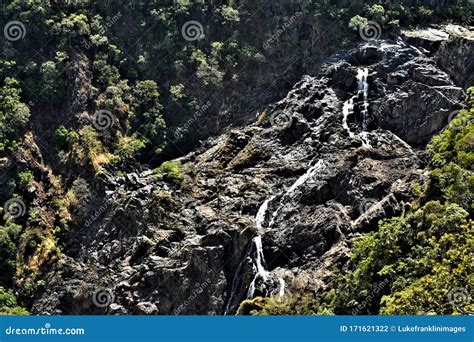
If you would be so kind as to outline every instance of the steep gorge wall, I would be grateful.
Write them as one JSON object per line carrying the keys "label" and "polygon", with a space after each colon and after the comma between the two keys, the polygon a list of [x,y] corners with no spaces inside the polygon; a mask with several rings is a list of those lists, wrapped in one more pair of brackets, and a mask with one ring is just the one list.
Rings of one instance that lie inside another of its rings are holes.
{"label": "steep gorge wall", "polygon": [[[450,112],[458,107],[464,96],[463,90],[449,74],[439,68],[434,59],[399,39],[366,44],[332,56],[317,75],[303,77],[284,99],[272,105],[258,123],[208,140],[199,149],[179,159],[186,175],[180,187],[146,171],[104,179],[104,190],[82,219],[90,219],[99,208],[101,213],[87,224],[78,224],[79,230],[70,236],[64,254],[44,276],[44,289],[39,291],[32,308],[35,313],[64,314],[223,314],[227,309],[232,314],[246,295],[256,272],[252,258],[252,238],[258,233],[254,218],[264,202],[269,200],[262,222],[264,232],[262,240],[267,270],[286,281],[285,291],[325,291],[332,267],[346,268],[353,238],[366,231],[375,229],[377,220],[400,213],[412,200],[411,182],[423,182],[424,154],[413,146],[424,146],[427,139],[445,126]],[[357,75],[361,68],[367,68],[370,123],[367,132],[362,131],[360,98],[356,98],[354,113],[348,117],[347,128],[343,124],[343,104],[353,96],[358,96]],[[260,292],[274,284],[264,280],[256,284]],[[413,127],[426,127],[423,134],[415,134]],[[98,298],[104,299],[106,303],[97,305]]]}

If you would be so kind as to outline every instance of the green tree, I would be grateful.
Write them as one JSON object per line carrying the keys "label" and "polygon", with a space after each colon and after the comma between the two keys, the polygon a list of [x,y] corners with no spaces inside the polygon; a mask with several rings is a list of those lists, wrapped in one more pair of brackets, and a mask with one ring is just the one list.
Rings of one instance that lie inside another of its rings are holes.
{"label": "green tree", "polygon": [[15,149],[17,145],[17,140],[20,136],[20,133],[27,124],[30,116],[30,111],[27,105],[21,102],[20,96],[21,92],[19,88],[19,82],[13,78],[7,77],[4,82],[4,84],[0,89],[0,151]]}
{"label": "green tree", "polygon": [[133,90],[133,99],[132,106],[134,114],[133,122],[133,126],[136,131],[137,138],[141,140],[145,138],[147,142],[147,146],[152,148],[155,153],[160,153],[166,145],[166,123],[163,117],[162,112],[163,108],[159,101],[160,94],[156,82],[151,80],[137,82]]}
{"label": "green tree", "polygon": [[18,306],[17,301],[13,292],[11,289],[6,289],[0,286],[0,315],[29,315],[28,311]]}
{"label": "green tree", "polygon": [[[460,303],[455,301],[457,296],[469,297],[474,273],[471,250],[474,240],[472,214],[473,209],[472,198],[474,187],[473,163],[474,153],[474,128],[472,121],[474,104],[471,96],[468,100],[473,107],[459,112],[457,116],[442,133],[433,138],[428,148],[432,156],[430,164],[430,178],[414,207],[404,217],[397,217],[381,222],[378,231],[369,233],[356,242],[353,251],[354,269],[345,275],[339,276],[334,282],[337,289],[327,294],[335,313],[384,314],[460,314],[474,311],[474,305],[467,300]],[[469,91],[470,97],[474,91],[471,87]],[[380,290],[378,284],[385,284]]]}
{"label": "green tree", "polygon": [[360,16],[359,15],[355,15],[357,16],[352,17],[349,22],[349,28],[353,30],[358,30],[362,27],[366,27],[368,24],[368,19]]}

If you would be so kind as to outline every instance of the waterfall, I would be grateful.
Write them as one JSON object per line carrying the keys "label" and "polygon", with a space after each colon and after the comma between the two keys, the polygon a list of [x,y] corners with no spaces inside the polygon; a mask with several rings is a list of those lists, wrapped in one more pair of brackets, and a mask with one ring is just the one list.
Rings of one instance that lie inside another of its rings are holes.
{"label": "waterfall", "polygon": [[[253,298],[255,291],[257,278],[261,277],[265,281],[270,277],[270,273],[266,268],[266,264],[263,251],[262,236],[264,232],[264,226],[268,210],[269,203],[276,197],[272,196],[265,200],[258,210],[255,219],[255,223],[258,235],[252,239],[252,244],[255,248],[255,252],[252,260],[257,272],[249,287],[247,294],[247,298]],[[246,256],[239,265],[233,279],[231,291],[226,307],[225,316],[229,313],[237,291],[239,281],[238,277],[245,262]],[[278,296],[284,296],[286,283],[282,278],[278,277],[279,286],[278,291]]]}
{"label": "waterfall", "polygon": [[263,248],[261,234],[253,238],[253,243],[256,249],[254,260],[254,264],[257,269],[257,273],[254,278],[249,288],[247,297],[251,299],[254,295],[255,289],[255,282],[260,275],[264,280],[268,279],[269,273],[264,267],[265,262],[263,252]]}
{"label": "waterfall", "polygon": [[368,70],[369,69],[365,68],[363,70],[359,69],[358,68],[357,80],[358,86],[358,90],[362,92],[363,94],[363,101],[361,113],[362,115],[362,130],[363,132],[367,132],[368,126],[368,105],[369,107],[368,100]]}
{"label": "waterfall", "polygon": [[362,118],[361,133],[357,134],[357,136],[362,142],[363,146],[371,148],[368,129],[368,123],[369,119],[368,110],[369,105],[368,98],[369,85],[368,84],[368,68],[363,69],[357,69],[357,82],[358,94],[352,97],[346,101],[343,105],[343,121],[342,123],[343,127],[348,133],[351,138],[353,138],[356,136],[350,129],[348,123],[348,118],[350,114],[354,113],[354,99],[356,99],[361,92],[363,97],[361,113]]}
{"label": "waterfall", "polygon": [[[248,289],[247,298],[253,298],[256,287],[256,282],[259,277],[265,281],[270,277],[270,273],[266,268],[266,263],[264,257],[262,240],[262,236],[264,228],[264,224],[267,217],[268,208],[270,203],[274,200],[276,196],[273,196],[264,201],[257,212],[255,219],[255,224],[259,235],[253,238],[252,243],[255,248],[255,252],[253,258],[253,263],[257,271],[255,276]],[[287,205],[286,204],[285,200],[291,199],[298,189],[309,180],[314,178],[318,172],[321,172],[326,166],[325,162],[321,159],[320,159],[293,183],[285,192],[280,199],[278,208],[276,209],[268,226],[270,228],[273,224],[283,206]],[[279,287],[277,292],[278,296],[284,296],[286,283],[281,277],[278,277]]]}
{"label": "waterfall", "polygon": [[298,178],[295,182],[287,191],[285,195],[290,196],[294,193],[296,189],[302,185],[309,179],[313,178],[317,172],[322,170],[321,169],[326,166],[324,162],[321,158],[316,164],[308,169],[305,174],[304,174]]}
{"label": "waterfall", "polygon": [[358,69],[357,78],[358,86],[358,90],[363,91],[363,94],[364,102],[366,102],[368,97],[368,81],[367,83],[368,75],[368,69],[366,68],[362,69]]}
{"label": "waterfall", "polygon": [[321,158],[318,162],[307,170],[306,173],[299,177],[288,189],[283,195],[280,200],[278,207],[273,214],[269,226],[270,227],[272,226],[280,211],[282,207],[286,205],[285,199],[290,199],[295,192],[297,188],[304,184],[307,180],[315,177],[316,173],[321,171],[327,166]]}
{"label": "waterfall", "polygon": [[263,248],[261,235],[257,235],[253,240],[254,244],[256,248],[256,255],[255,262],[257,269],[258,273],[264,277],[265,279],[268,274],[268,270],[267,272],[264,266],[265,262],[263,252]]}
{"label": "waterfall", "polygon": [[[264,257],[262,239],[263,230],[263,226],[265,221],[269,203],[276,197],[273,196],[263,202],[258,211],[255,218],[255,222],[259,235],[253,238],[252,242],[255,249],[253,260],[254,265],[257,271],[256,275],[251,283],[247,294],[247,298],[252,298],[255,292],[256,282],[260,276],[264,281],[268,279],[270,275],[270,272],[266,270],[266,263]],[[279,282],[280,286],[279,285],[278,295],[280,296],[284,295],[285,287],[285,283],[282,278],[278,277]]]}
{"label": "waterfall", "polygon": [[[255,245],[257,250],[257,256],[253,263],[256,265],[257,270],[257,274],[251,284],[249,288],[248,293],[253,295],[255,288],[255,280],[258,275],[262,276],[266,279],[267,272],[264,267],[264,263],[263,250],[262,246],[261,235],[265,232],[263,227],[268,209],[268,204],[273,200],[275,196],[273,196],[263,202],[257,213],[255,218],[255,222],[257,229],[259,235],[252,240],[253,245]],[[230,312],[233,301],[235,297],[238,286],[239,280],[239,275],[243,266],[245,262],[246,257],[240,262],[233,279],[231,291],[227,304],[225,314],[226,315]],[[282,290],[280,287],[280,293]]]}
{"label": "waterfall", "polygon": [[[255,247],[255,256],[253,260],[255,266],[257,270],[257,274],[255,276],[248,289],[247,298],[253,298],[255,293],[256,283],[259,276],[265,281],[270,277],[270,272],[266,270],[265,262],[263,250],[262,238],[260,234],[253,239],[253,244]],[[285,293],[285,288],[286,284],[284,280],[280,277],[278,277],[279,287],[277,292],[278,296],[283,296]],[[270,293],[274,295],[274,292]]]}
{"label": "waterfall", "polygon": [[268,199],[264,201],[264,202],[260,207],[257,213],[255,220],[256,226],[259,233],[259,234],[263,233],[263,225],[265,221],[267,210],[268,212],[268,204],[276,197],[274,196],[273,196]]}
{"label": "waterfall", "polygon": [[285,280],[280,277],[279,276],[280,287],[278,295],[280,296],[280,297],[284,295],[285,291],[285,287],[286,285]]}
{"label": "waterfall", "polygon": [[354,97],[351,97],[349,100],[344,103],[343,108],[343,125],[344,129],[348,132],[349,135],[352,139],[354,137],[354,133],[352,133],[348,125],[347,119],[348,121],[348,117],[352,112],[353,114],[354,106]]}

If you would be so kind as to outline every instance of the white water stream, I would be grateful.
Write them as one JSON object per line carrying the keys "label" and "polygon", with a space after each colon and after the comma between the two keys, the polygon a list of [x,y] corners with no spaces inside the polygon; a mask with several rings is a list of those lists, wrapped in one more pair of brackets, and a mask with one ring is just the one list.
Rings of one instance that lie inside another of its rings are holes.
{"label": "white water stream", "polygon": [[263,234],[264,230],[263,226],[265,222],[266,214],[268,210],[268,204],[276,197],[274,196],[273,196],[268,199],[264,201],[264,202],[260,207],[257,213],[255,220],[256,225],[259,235]]}
{"label": "white water stream", "polygon": [[363,69],[358,69],[357,76],[358,94],[352,97],[343,104],[343,121],[342,123],[343,127],[348,133],[351,138],[354,138],[356,135],[350,130],[348,123],[348,116],[354,112],[354,101],[358,96],[359,92],[363,94],[363,100],[361,113],[362,115],[362,132],[356,136],[363,142],[363,146],[371,148],[368,129],[368,122],[369,118],[368,111],[369,104],[368,99],[368,93],[369,89],[368,80],[368,68]]}
{"label": "white water stream", "polygon": [[[248,290],[247,298],[253,298],[255,291],[255,284],[258,277],[262,277],[264,281],[268,279],[270,272],[265,269],[265,261],[263,251],[262,236],[264,229],[263,227],[266,219],[269,203],[275,199],[275,196],[272,196],[261,205],[256,215],[255,222],[259,235],[252,240],[256,250],[253,261],[256,268],[257,272]],[[278,208],[274,212],[271,220],[267,228],[271,228],[281,209],[287,204],[286,200],[291,198],[296,193],[297,189],[311,179],[314,179],[318,172],[321,172],[326,166],[323,160],[319,160],[316,164],[311,167],[290,186],[283,195],[280,200]],[[280,276],[278,279],[280,284],[278,292],[278,296],[283,296],[285,292],[285,282]]]}
{"label": "white water stream", "polygon": [[[256,267],[257,272],[249,287],[247,294],[247,298],[253,298],[255,292],[256,282],[258,277],[262,277],[265,282],[270,275],[270,272],[265,269],[265,261],[263,252],[262,237],[265,231],[264,226],[269,204],[275,197],[274,195],[263,202],[258,211],[255,218],[255,224],[257,229],[258,235],[253,238],[252,242],[255,247],[255,253],[253,259],[254,266]],[[232,290],[226,307],[225,316],[229,313],[231,309],[238,285],[238,277],[244,264],[244,260],[242,260],[237,269],[232,285]],[[280,284],[278,292],[278,296],[283,296],[285,289],[285,281],[279,277],[278,279]]]}
{"label": "white water stream", "polygon": [[351,97],[350,99],[343,104],[343,126],[346,130],[351,138],[354,138],[355,135],[351,131],[348,125],[348,124],[347,120],[349,115],[354,112],[354,97]]}
{"label": "white water stream", "polygon": [[364,69],[358,69],[357,79],[359,92],[360,91],[362,91],[363,95],[362,114],[362,130],[363,132],[367,132],[368,126],[368,105],[369,107],[368,98],[368,69],[366,68]]}
{"label": "white water stream", "polygon": [[[247,298],[253,298],[255,291],[255,284],[258,277],[262,277],[265,282],[269,278],[269,272],[265,268],[264,264],[265,262],[263,251],[262,238],[260,234],[253,239],[253,243],[256,249],[255,256],[253,262],[257,269],[257,273],[254,278],[250,286],[248,291]],[[280,290],[279,292],[281,292],[281,288]],[[284,292],[284,287],[283,290]]]}
{"label": "white water stream", "polygon": [[[356,136],[350,129],[348,123],[348,116],[354,112],[354,101],[361,92],[363,100],[361,113],[362,117],[362,131],[357,136],[362,142],[364,146],[371,147],[368,135],[368,106],[369,108],[368,95],[369,88],[368,81],[368,68],[358,69],[357,76],[358,94],[352,97],[343,104],[343,126],[352,138]],[[262,237],[265,231],[264,227],[267,216],[269,204],[276,198],[273,196],[263,202],[258,211],[255,218],[255,223],[258,234],[252,241],[255,248],[253,262],[257,272],[248,289],[247,298],[253,298],[256,287],[256,282],[259,277],[265,281],[269,278],[270,273],[265,267],[265,261],[263,252]],[[288,200],[292,200],[293,196],[299,188],[309,180],[314,178],[318,172],[321,172],[326,166],[323,160],[319,160],[316,164],[311,167],[291,185],[281,197],[277,208],[271,216],[271,219],[267,227],[271,228],[283,207],[288,204]],[[280,284],[278,294],[280,296],[284,295],[285,289],[285,283],[283,279],[279,277],[278,279]]]}
{"label": "white water stream", "polygon": [[[255,247],[255,252],[253,262],[257,270],[257,272],[250,286],[247,294],[247,298],[253,298],[255,291],[256,282],[259,276],[265,281],[269,278],[270,272],[266,270],[265,265],[265,260],[264,258],[262,241],[263,227],[268,209],[268,204],[276,197],[273,196],[265,201],[260,207],[255,218],[255,222],[259,235],[253,238],[253,244]],[[282,278],[278,277],[280,285],[279,287],[278,294],[280,296],[284,295],[285,287],[285,282]]]}
{"label": "white water stream", "polygon": [[[260,277],[265,281],[270,277],[270,272],[266,268],[266,264],[263,251],[262,236],[265,232],[265,224],[270,203],[274,200],[276,196],[272,196],[263,202],[256,214],[255,219],[255,223],[258,235],[253,238],[252,242],[255,248],[255,252],[253,258],[253,263],[257,272],[249,287],[247,294],[247,298],[253,298],[255,292],[257,279]],[[279,213],[284,206],[288,204],[288,200],[291,200],[298,188],[305,184],[308,180],[312,179],[326,167],[326,165],[323,160],[319,160],[316,164],[311,167],[291,185],[281,197],[277,208],[271,216],[271,220],[267,226],[267,230],[272,227]],[[364,146],[371,147],[368,137],[368,92],[369,88],[367,79],[368,77],[368,68],[363,69],[359,69],[357,75],[358,91],[363,93],[362,116],[362,132],[356,135],[362,140]],[[358,95],[355,95],[345,102],[343,106],[343,126],[347,131],[351,138],[357,136],[349,129],[348,120],[348,116],[354,112],[354,101]],[[279,285],[278,291],[273,291],[271,295],[278,294],[278,296],[283,296],[285,292],[285,281],[280,277],[278,277]],[[232,291],[227,307],[226,314],[229,312],[235,293],[237,286],[237,274],[234,279]],[[239,273],[244,261],[238,267],[237,273]]]}
{"label": "white water stream", "polygon": [[269,226],[271,228],[280,211],[286,204],[285,200],[291,198],[299,187],[309,180],[314,178],[318,172],[322,171],[326,166],[323,160],[318,160],[318,162],[307,170],[306,173],[301,176],[290,186],[282,197],[281,196],[280,202],[278,207],[273,214]]}

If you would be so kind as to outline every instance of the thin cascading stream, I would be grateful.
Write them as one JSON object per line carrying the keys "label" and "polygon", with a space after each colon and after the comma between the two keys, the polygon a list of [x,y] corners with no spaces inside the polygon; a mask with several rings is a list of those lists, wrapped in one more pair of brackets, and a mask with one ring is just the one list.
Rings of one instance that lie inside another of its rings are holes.
{"label": "thin cascading stream", "polygon": [[346,101],[343,105],[343,127],[348,133],[351,138],[354,138],[354,134],[350,129],[348,123],[348,116],[354,112],[354,97],[351,97],[350,99]]}
{"label": "thin cascading stream", "polygon": [[254,242],[256,249],[256,264],[258,273],[264,277],[264,278],[268,275],[268,271],[266,270],[264,265],[265,261],[263,253],[262,237],[259,235],[254,238]]}
{"label": "thin cascading stream", "polygon": [[368,98],[368,92],[369,88],[368,81],[368,69],[366,68],[362,70],[359,68],[357,77],[358,83],[358,89],[362,92],[363,96],[362,111],[361,109],[362,119],[362,131],[359,135],[362,141],[363,145],[370,148],[371,147],[368,130],[368,123],[369,119],[368,114],[368,109],[369,105]]}
{"label": "thin cascading stream", "polygon": [[363,146],[371,147],[369,136],[368,127],[369,118],[368,111],[369,104],[368,97],[369,90],[368,77],[368,68],[362,69],[357,69],[357,82],[358,94],[352,97],[346,101],[343,105],[343,121],[342,123],[343,127],[348,133],[351,138],[353,138],[356,136],[350,129],[348,122],[348,116],[354,113],[354,101],[362,92],[362,105],[361,114],[362,118],[361,131],[357,136],[362,142]]}
{"label": "thin cascading stream", "polygon": [[255,256],[253,260],[255,266],[257,270],[257,273],[254,278],[249,288],[247,296],[249,298],[253,298],[255,291],[255,285],[258,277],[262,277],[264,281],[268,279],[270,273],[264,267],[265,261],[263,253],[263,247],[261,234],[253,238],[253,243],[255,247]]}
{"label": "thin cascading stream", "polygon": [[287,200],[292,198],[298,188],[310,179],[314,179],[317,173],[322,171],[326,166],[323,160],[319,160],[316,164],[311,167],[291,185],[281,198],[278,207],[273,214],[270,222],[268,227],[272,227],[278,215],[281,210],[286,204]]}
{"label": "thin cascading stream", "polygon": [[265,222],[266,216],[266,214],[268,210],[268,206],[270,202],[274,200],[275,196],[273,196],[268,199],[264,201],[264,202],[260,207],[255,218],[255,223],[259,234],[263,234],[263,230],[264,230],[263,226]]}
{"label": "thin cascading stream", "polygon": [[[265,280],[266,280],[270,272],[265,269],[265,261],[263,252],[262,237],[264,233],[264,226],[269,204],[275,197],[274,195],[263,202],[258,211],[255,217],[255,223],[258,234],[252,241],[252,245],[255,246],[256,252],[253,262],[256,268],[257,272],[253,280],[248,289],[247,298],[253,297],[255,290],[255,285],[256,279],[260,276]],[[246,255],[237,268],[232,284],[231,292],[226,308],[225,315],[230,313],[232,304],[236,295],[240,278],[239,277],[247,256]],[[285,283],[283,279],[279,278],[280,284],[279,295],[283,295]]]}
{"label": "thin cascading stream", "polygon": [[[264,227],[269,209],[269,205],[277,196],[273,196],[263,202],[256,214],[255,219],[255,223],[258,234],[252,241],[255,251],[253,258],[253,262],[257,272],[248,289],[247,298],[252,298],[255,293],[257,279],[260,277],[265,281],[270,277],[270,272],[266,268],[263,250],[262,236],[264,232]],[[292,199],[297,190],[309,180],[314,179],[318,172],[320,172],[327,166],[321,158],[293,183],[285,192],[281,197],[278,207],[274,212],[268,225],[268,229],[272,227],[277,217],[283,206],[285,206],[287,201]],[[279,286],[277,294],[279,296],[284,296],[286,285],[284,279],[278,277]]]}
{"label": "thin cascading stream", "polygon": [[[261,277],[265,282],[270,276],[270,272],[266,268],[266,264],[264,256],[263,249],[262,236],[264,232],[264,226],[268,210],[269,203],[276,197],[273,196],[265,201],[260,207],[258,211],[255,219],[255,223],[257,228],[258,235],[252,239],[252,243],[255,248],[255,252],[253,258],[253,263],[257,271],[257,272],[248,289],[247,298],[253,298],[255,291],[257,278]],[[279,286],[278,295],[281,296],[284,294],[285,288],[285,283],[282,278],[278,277],[279,282]]]}
{"label": "thin cascading stream", "polygon": [[[297,190],[309,180],[314,179],[318,172],[320,172],[327,166],[322,159],[320,159],[292,184],[285,192],[280,200],[279,205],[273,214],[268,227],[271,228],[280,211],[285,204],[287,199],[291,199]],[[253,244],[255,247],[255,256],[253,260],[256,268],[257,272],[249,288],[247,297],[252,298],[255,292],[256,282],[259,276],[265,280],[269,278],[270,272],[267,271],[265,267],[265,261],[263,251],[262,236],[258,235],[253,240]],[[259,235],[263,230],[263,226],[265,222],[268,210],[269,204],[271,202],[276,198],[273,196],[266,200],[260,207],[256,216],[255,222]],[[284,280],[278,276],[279,284],[278,296],[284,295],[285,287],[286,285]]]}
{"label": "thin cascading stream", "polygon": [[[257,279],[260,277],[265,281],[270,277],[270,272],[266,270],[265,261],[263,251],[262,237],[259,235],[252,240],[256,250],[255,253],[254,264],[257,269],[257,273],[254,278],[249,287],[248,293],[247,294],[247,298],[253,298],[255,293]],[[282,296],[285,294],[285,290],[286,284],[283,278],[278,277],[279,287],[277,292],[271,292],[272,295],[276,293],[278,296]]]}
{"label": "thin cascading stream", "polygon": [[362,130],[363,132],[367,132],[368,128],[368,105],[369,107],[368,98],[368,70],[369,69],[366,68],[362,69],[358,69],[357,80],[358,85],[358,89],[363,95],[363,100],[361,113],[362,115]]}

